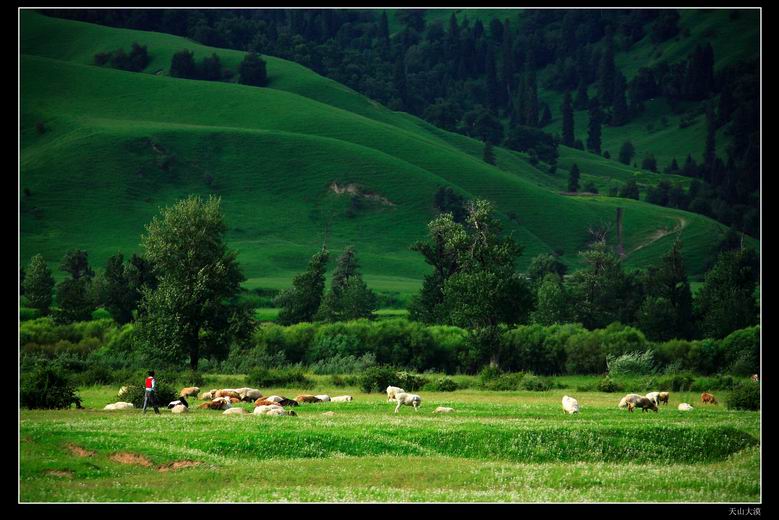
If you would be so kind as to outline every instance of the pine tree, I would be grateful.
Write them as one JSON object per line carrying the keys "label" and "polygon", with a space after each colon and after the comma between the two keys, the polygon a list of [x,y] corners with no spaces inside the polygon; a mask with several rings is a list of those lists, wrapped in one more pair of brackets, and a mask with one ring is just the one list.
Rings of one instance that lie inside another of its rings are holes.
{"label": "pine tree", "polygon": [[486,60],[485,64],[486,72],[486,95],[487,97],[486,104],[492,112],[496,112],[500,103],[500,97],[499,86],[496,73],[495,59],[494,54],[491,49],[488,49],[486,55]]}
{"label": "pine tree", "polygon": [[628,110],[626,98],[626,84],[625,79],[621,72],[617,71],[615,78],[615,82],[613,96],[613,107],[610,124],[613,126],[622,126],[628,121]]}
{"label": "pine tree", "polygon": [[587,84],[584,78],[581,78],[578,84],[576,96],[574,102],[574,108],[578,110],[582,110],[587,109],[590,103],[589,101]]}
{"label": "pine tree", "polygon": [[629,165],[635,154],[635,149],[631,141],[625,141],[622,145],[619,152],[619,161],[624,164]]}
{"label": "pine tree", "polygon": [[105,273],[105,301],[103,302],[114,320],[119,324],[125,324],[131,322],[133,317],[132,313],[135,302],[129,287],[129,280],[127,276],[124,264],[124,258],[122,254],[118,254],[108,258]]}
{"label": "pine tree", "polygon": [[24,290],[24,294],[28,301],[29,306],[38,310],[43,315],[48,315],[52,301],[52,293],[55,283],[51,272],[42,255],[36,254],[31,260],[22,283]]}
{"label": "pine tree", "polygon": [[714,179],[714,173],[716,158],[716,144],[715,140],[717,127],[713,106],[708,103],[706,114],[706,123],[707,131],[704,154],[703,156],[704,180],[711,183]]}
{"label": "pine tree", "polygon": [[56,285],[56,293],[58,308],[55,317],[59,323],[71,323],[77,321],[85,321],[89,320],[96,306],[90,295],[90,286],[95,273],[89,266],[87,252],[80,250],[71,250],[64,256],[60,266],[61,270],[71,276]]}
{"label": "pine tree", "polygon": [[549,107],[546,103],[543,103],[543,108],[541,117],[538,126],[542,128],[546,126],[551,122],[552,118],[551,113]]}
{"label": "pine tree", "polygon": [[525,94],[526,98],[525,107],[525,125],[533,127],[539,127],[539,108],[536,77],[535,71],[529,68],[526,72],[526,77]]}
{"label": "pine tree", "polygon": [[602,114],[597,98],[593,98],[590,102],[587,146],[588,151],[592,153],[600,154],[601,150],[601,136]]}
{"label": "pine tree", "polygon": [[574,163],[571,168],[569,173],[568,188],[568,192],[577,192],[579,188],[580,171],[577,165]]}
{"label": "pine tree", "polygon": [[296,275],[292,283],[292,287],[280,293],[274,301],[275,306],[281,307],[277,320],[280,325],[290,325],[301,322],[312,322],[321,304],[325,287],[325,276],[329,254],[325,246],[311,257],[306,272]]}
{"label": "pine tree", "polygon": [[613,37],[613,31],[609,27],[605,40],[605,49],[601,57],[599,72],[599,82],[598,86],[600,103],[604,107],[608,107],[612,105],[614,97],[615,77],[614,52]]}
{"label": "pine tree", "polygon": [[330,290],[323,299],[316,317],[326,321],[345,321],[362,318],[371,318],[377,305],[377,299],[375,293],[368,288],[359,271],[359,266],[353,246],[348,246],[338,260],[333,274]]}
{"label": "pine tree", "polygon": [[573,106],[571,103],[571,91],[566,91],[563,99],[563,103],[560,109],[563,115],[563,128],[562,143],[566,146],[573,146],[574,138],[574,129]]}
{"label": "pine tree", "polygon": [[506,105],[512,98],[512,94],[514,67],[513,51],[512,42],[512,38],[509,19],[505,19],[502,35],[501,53],[502,55],[500,74],[501,93],[501,105]]}

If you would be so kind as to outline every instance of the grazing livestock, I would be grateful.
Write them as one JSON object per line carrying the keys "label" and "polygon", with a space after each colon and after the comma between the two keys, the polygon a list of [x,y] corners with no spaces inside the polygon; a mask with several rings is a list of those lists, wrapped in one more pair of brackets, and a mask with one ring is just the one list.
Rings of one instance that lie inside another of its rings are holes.
{"label": "grazing livestock", "polygon": [[277,405],[279,404],[273,401],[270,401],[264,398],[259,398],[261,399],[257,399],[254,403],[255,406],[272,406]]}
{"label": "grazing livestock", "polygon": [[198,392],[199,394],[200,388],[198,387],[187,387],[180,390],[179,396],[182,397],[197,396]]}
{"label": "grazing livestock", "polygon": [[401,388],[392,386],[388,386],[386,390],[387,396],[388,398],[388,402],[395,400],[397,394],[401,393],[405,393],[405,390]]}
{"label": "grazing livestock", "polygon": [[247,402],[251,402],[262,397],[262,393],[259,390],[250,388],[242,388],[240,393],[241,400]]}
{"label": "grazing livestock", "polygon": [[188,407],[183,405],[182,403],[171,408],[171,413],[179,414],[183,413],[187,413],[189,409]]}
{"label": "grazing livestock", "polygon": [[754,374],[751,376],[751,380],[754,382],[759,382],[759,378],[758,374]]}
{"label": "grazing livestock", "polygon": [[659,402],[663,403],[663,404],[667,405],[669,401],[669,392],[659,392],[658,397]]}
{"label": "grazing livestock", "polygon": [[341,396],[336,396],[331,398],[331,402],[351,402],[353,399],[353,397],[349,395],[345,395]]}
{"label": "grazing livestock", "polygon": [[626,408],[628,407],[628,403],[633,403],[637,402],[637,400],[641,398],[641,396],[637,394],[628,394],[620,400],[619,404],[619,408]]}
{"label": "grazing livestock", "polygon": [[283,407],[290,406],[297,406],[300,404],[296,401],[291,399],[286,399],[286,398],[282,400],[277,402],[277,404]]}
{"label": "grazing livestock", "polygon": [[242,415],[247,413],[246,410],[240,407],[233,407],[223,411],[223,415]]}
{"label": "grazing livestock", "polygon": [[282,408],[274,408],[267,411],[264,415],[275,416],[297,416],[296,412],[292,410],[285,410]]}
{"label": "grazing livestock", "polygon": [[202,400],[206,400],[210,401],[214,399],[216,397],[215,394],[217,391],[217,389],[213,389],[207,392],[204,392],[198,395],[198,398]]}
{"label": "grazing livestock", "polygon": [[704,403],[718,404],[716,397],[712,394],[705,392],[701,394],[701,401]]}
{"label": "grazing livestock", "polygon": [[217,391],[214,395],[215,398],[223,397],[232,398],[238,399],[240,402],[240,394],[233,389],[223,389]]}
{"label": "grazing livestock", "polygon": [[653,401],[645,397],[641,397],[635,402],[628,402],[628,411],[633,412],[634,408],[641,408],[643,413],[650,409],[656,412],[658,411],[657,404]]}
{"label": "grazing livestock", "polygon": [[104,407],[104,410],[113,410],[111,411],[119,410],[134,409],[134,404],[127,402],[118,402],[109,404]]}
{"label": "grazing livestock", "polygon": [[296,397],[293,399],[299,403],[315,403],[320,402],[319,398],[313,395],[300,395]]}
{"label": "grazing livestock", "polygon": [[409,406],[413,406],[415,411],[418,411],[418,408],[421,404],[422,399],[419,395],[407,393],[398,393],[394,395],[397,402],[397,405],[395,409],[395,413],[398,413],[401,406],[404,405]]}
{"label": "grazing livestock", "polygon": [[277,405],[263,405],[255,407],[255,408],[252,413],[259,415],[265,414],[267,412],[271,409],[283,409],[281,406]]}
{"label": "grazing livestock", "polygon": [[278,402],[287,399],[281,396],[274,395],[263,398],[266,400],[276,402]]}
{"label": "grazing livestock", "polygon": [[579,412],[579,405],[576,399],[566,395],[562,399],[562,406],[564,413],[573,414]]}
{"label": "grazing livestock", "polygon": [[678,406],[678,410],[683,411],[691,411],[694,409],[690,404],[686,403],[680,403]]}
{"label": "grazing livestock", "polygon": [[184,397],[182,397],[178,400],[176,400],[171,402],[166,406],[170,409],[174,408],[175,406],[182,405],[188,408],[189,404],[188,403]]}
{"label": "grazing livestock", "polygon": [[203,409],[222,410],[226,410],[232,408],[229,398],[216,398],[209,402],[203,403],[197,408]]}
{"label": "grazing livestock", "polygon": [[331,397],[330,396],[325,394],[320,394],[322,395],[317,395],[313,396],[316,397],[321,402],[329,402],[331,401]]}
{"label": "grazing livestock", "polygon": [[645,395],[645,397],[653,401],[655,404],[659,404],[659,392],[651,392]]}
{"label": "grazing livestock", "polygon": [[453,408],[449,407],[445,407],[439,406],[432,412],[435,413],[450,413],[455,411]]}

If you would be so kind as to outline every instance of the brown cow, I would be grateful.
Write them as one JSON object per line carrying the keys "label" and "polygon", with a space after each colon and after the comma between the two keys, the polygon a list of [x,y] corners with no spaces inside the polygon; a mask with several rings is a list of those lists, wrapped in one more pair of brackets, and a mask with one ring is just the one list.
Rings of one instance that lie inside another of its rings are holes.
{"label": "brown cow", "polygon": [[647,409],[650,409],[656,412],[658,411],[657,404],[656,406],[655,402],[645,397],[641,397],[634,402],[628,402],[628,408],[629,412],[633,412],[634,408],[638,407],[642,409],[642,412],[646,412]]}
{"label": "brown cow", "polygon": [[669,400],[669,392],[659,392],[658,396],[658,400],[659,402],[667,405]]}
{"label": "brown cow", "polygon": [[294,400],[299,403],[316,403],[321,401],[320,399],[313,395],[300,395],[296,397],[295,396]]}
{"label": "brown cow", "polygon": [[701,394],[701,399],[703,403],[719,404],[716,398],[716,397],[712,394],[705,392]]}

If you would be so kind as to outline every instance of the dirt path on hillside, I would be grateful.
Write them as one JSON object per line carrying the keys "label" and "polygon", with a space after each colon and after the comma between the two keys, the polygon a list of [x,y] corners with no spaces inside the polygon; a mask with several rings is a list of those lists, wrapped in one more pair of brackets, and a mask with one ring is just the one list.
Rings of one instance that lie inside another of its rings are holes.
{"label": "dirt path on hillside", "polygon": [[644,241],[624,255],[628,256],[641,249],[648,246],[666,236],[671,234],[680,232],[687,226],[688,222],[684,217],[675,217],[678,223],[673,229],[662,228],[658,229],[654,232]]}

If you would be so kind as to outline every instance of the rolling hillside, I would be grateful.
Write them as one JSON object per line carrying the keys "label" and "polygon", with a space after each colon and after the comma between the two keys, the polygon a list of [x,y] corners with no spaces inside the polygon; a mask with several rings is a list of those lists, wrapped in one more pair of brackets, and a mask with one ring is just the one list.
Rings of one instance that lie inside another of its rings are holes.
{"label": "rolling hillside", "polygon": [[[393,112],[347,88],[288,61],[267,57],[270,83],[267,88],[173,78],[166,73],[173,53],[184,48],[194,50],[196,60],[215,51],[226,66],[235,71],[244,53],[205,47],[175,36],[106,27],[46,17],[31,11],[21,12],[21,136],[20,191],[21,263],[42,252],[56,273],[59,258],[70,248],[87,249],[93,266],[102,267],[110,254],[138,252],[143,227],[159,209],[190,193],[221,195],[229,228],[228,237],[249,280],[246,287],[282,288],[304,267],[309,256],[321,245],[327,228],[331,251],[354,243],[369,284],[380,291],[415,292],[428,268],[408,246],[425,235],[426,223],[434,216],[433,195],[438,186],[451,186],[469,198],[485,197],[495,202],[507,229],[525,248],[519,267],[525,267],[535,254],[557,251],[573,269],[578,265],[577,252],[588,242],[588,227],[613,220],[616,207],[625,207],[624,230],[628,266],[642,267],[660,258],[680,231],[689,272],[700,278],[724,229],[720,224],[699,215],[617,198],[561,195],[567,160],[573,159],[604,186],[635,174],[618,163],[575,150],[561,148],[561,168],[555,178],[532,167],[521,154],[498,148],[496,168],[481,161],[481,142],[440,130],[408,114]],[[151,62],[142,74],[92,66],[94,53],[129,47],[133,41],[148,46]],[[43,135],[35,129],[37,122],[46,125]]]}

